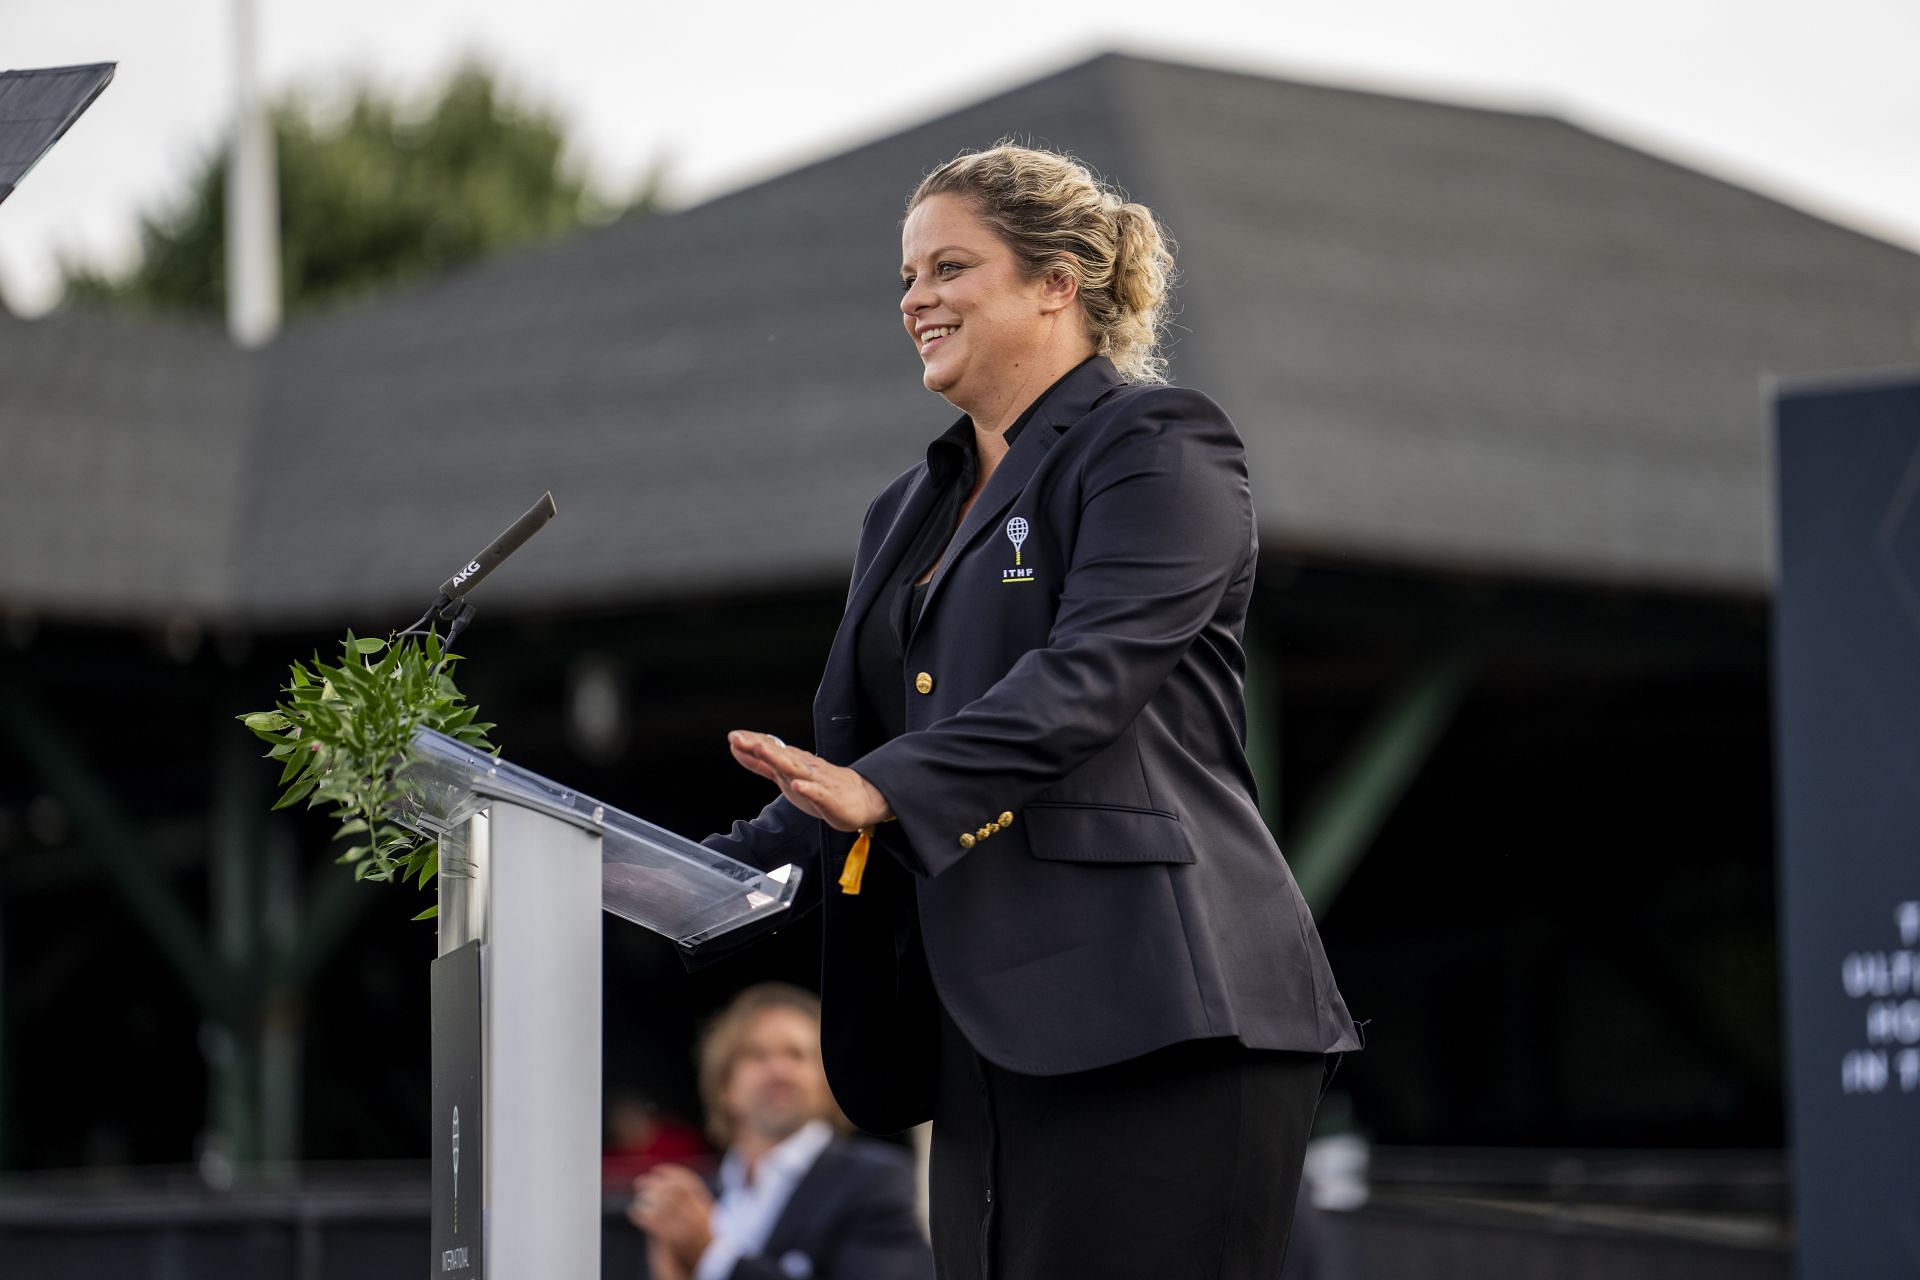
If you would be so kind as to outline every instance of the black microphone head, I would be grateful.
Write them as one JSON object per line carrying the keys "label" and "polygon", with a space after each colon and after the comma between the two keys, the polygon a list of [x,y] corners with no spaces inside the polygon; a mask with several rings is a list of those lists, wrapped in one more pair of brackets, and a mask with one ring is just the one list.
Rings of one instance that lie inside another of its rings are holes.
{"label": "black microphone head", "polygon": [[440,592],[453,600],[462,597],[509,555],[523,544],[558,512],[552,495],[549,490],[525,513],[487,547],[441,585]]}

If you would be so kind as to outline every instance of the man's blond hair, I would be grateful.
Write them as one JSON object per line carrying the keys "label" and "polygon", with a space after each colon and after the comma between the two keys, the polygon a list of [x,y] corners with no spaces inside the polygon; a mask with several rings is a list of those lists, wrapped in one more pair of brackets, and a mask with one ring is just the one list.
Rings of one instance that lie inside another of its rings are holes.
{"label": "man's blond hair", "polygon": [[[734,1136],[732,1119],[726,1112],[724,1100],[729,1081],[751,1024],[762,1012],[786,1007],[802,1014],[812,1023],[817,1033],[822,1016],[819,996],[788,983],[766,982],[746,988],[707,1023],[701,1034],[697,1056],[699,1089],[706,1116],[707,1132],[723,1149],[731,1144]],[[830,1101],[827,1119],[843,1132],[852,1126]]]}

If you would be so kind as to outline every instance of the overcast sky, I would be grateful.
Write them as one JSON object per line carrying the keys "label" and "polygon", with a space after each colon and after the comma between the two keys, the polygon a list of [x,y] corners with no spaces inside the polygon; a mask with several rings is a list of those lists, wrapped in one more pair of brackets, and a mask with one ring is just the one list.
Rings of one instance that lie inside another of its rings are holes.
{"label": "overcast sky", "polygon": [[[693,201],[895,130],[1108,48],[1432,98],[1546,111],[1920,250],[1920,0],[1618,0],[1580,5],[1539,0],[1343,0],[1339,3],[1106,0],[1097,3],[820,4],[614,3],[609,0],[260,0],[267,86],[336,93],[357,74],[404,91],[424,91],[465,54],[478,53],[518,91],[563,115],[590,170],[612,188],[629,183],[657,157],[668,158],[674,200]],[[118,60],[116,82],[0,210],[0,292],[17,311],[37,313],[55,302],[58,253],[113,266],[131,256],[138,213],[179,190],[191,163],[218,139],[234,85],[229,30],[235,0],[0,0],[0,69]]]}

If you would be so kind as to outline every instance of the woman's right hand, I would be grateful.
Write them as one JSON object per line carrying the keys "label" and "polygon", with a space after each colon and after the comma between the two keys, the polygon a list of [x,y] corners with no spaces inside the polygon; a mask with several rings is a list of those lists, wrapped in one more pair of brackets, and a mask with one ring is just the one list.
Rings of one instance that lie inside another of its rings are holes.
{"label": "woman's right hand", "polygon": [[729,747],[737,763],[778,785],[787,800],[806,815],[821,819],[839,831],[855,831],[894,817],[886,797],[857,771],[830,763],[809,752],[789,746],[774,735],[736,729],[728,735]]}
{"label": "woman's right hand", "polygon": [[728,733],[729,750],[736,762],[750,771],[779,785],[789,776],[798,776],[800,767],[798,760],[792,757],[795,750],[775,735],[745,730],[735,730]]}

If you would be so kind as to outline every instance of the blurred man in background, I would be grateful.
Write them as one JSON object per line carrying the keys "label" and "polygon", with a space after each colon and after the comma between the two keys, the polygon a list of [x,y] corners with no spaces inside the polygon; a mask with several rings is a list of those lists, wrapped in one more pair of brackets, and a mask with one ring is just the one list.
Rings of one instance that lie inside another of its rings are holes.
{"label": "blurred man in background", "polygon": [[705,1032],[699,1051],[700,1084],[713,1136],[725,1149],[716,1194],[698,1175],[681,1165],[664,1165],[636,1179],[629,1217],[649,1238],[648,1260],[653,1280],[932,1280],[932,1258],[917,1216],[910,1156],[897,1147],[839,1133],[844,1124],[829,1092],[821,1060],[818,998],[785,984],[764,984],[742,991]]}

